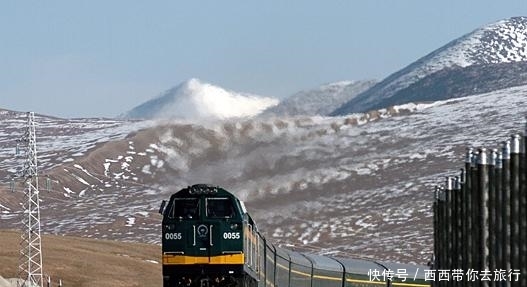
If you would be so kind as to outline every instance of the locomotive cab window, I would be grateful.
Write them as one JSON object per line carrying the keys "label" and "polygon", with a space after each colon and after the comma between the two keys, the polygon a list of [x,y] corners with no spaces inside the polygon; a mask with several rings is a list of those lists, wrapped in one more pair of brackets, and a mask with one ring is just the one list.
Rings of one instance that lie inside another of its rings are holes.
{"label": "locomotive cab window", "polygon": [[169,217],[174,218],[182,218],[191,219],[199,217],[199,198],[175,198],[172,203],[172,207],[168,210],[169,214]]}
{"label": "locomotive cab window", "polygon": [[231,218],[235,216],[235,209],[232,200],[229,198],[206,198],[206,211],[207,217],[212,218]]}

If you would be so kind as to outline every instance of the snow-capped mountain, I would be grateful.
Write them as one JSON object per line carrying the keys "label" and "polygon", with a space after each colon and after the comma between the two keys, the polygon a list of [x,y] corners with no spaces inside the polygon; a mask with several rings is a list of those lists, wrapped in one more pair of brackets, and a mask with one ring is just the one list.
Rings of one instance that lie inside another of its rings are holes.
{"label": "snow-capped mountain", "polygon": [[277,99],[230,91],[196,79],[191,79],[167,91],[163,94],[136,107],[123,115],[124,118],[143,119],[168,118],[191,119],[222,119],[251,117],[257,115],[267,108],[279,104]]}
{"label": "snow-capped mountain", "polygon": [[[523,127],[527,104],[527,85],[520,85],[527,70],[522,62],[513,62],[524,56],[525,38],[519,28],[526,18],[512,18],[474,32],[425,57],[358,96],[359,104],[372,104],[365,95],[387,96],[396,99],[405,90],[407,99],[424,91],[437,94],[443,87],[465,97],[418,104],[408,104],[344,116],[327,117],[307,116],[265,118],[253,117],[227,121],[129,121],[121,119],[60,119],[37,115],[37,144],[41,183],[42,231],[46,233],[79,235],[87,237],[156,243],[160,241],[160,216],[157,212],[160,201],[181,188],[196,183],[210,183],[225,187],[245,201],[261,232],[271,241],[297,249],[338,256],[368,257],[380,260],[427,263],[432,252],[432,215],[433,187],[447,175],[455,175],[462,163],[466,145],[492,147]],[[176,111],[185,118],[228,118],[245,116],[232,112],[250,106],[236,96],[253,99],[253,96],[229,92],[193,79],[134,109],[137,117],[148,118]],[[23,188],[19,183],[13,192],[9,190],[10,177],[22,163],[13,157],[17,139],[24,133],[25,115],[21,113],[0,109],[0,228],[19,228]],[[485,88],[463,85],[480,82],[484,74],[488,83]],[[346,82],[324,88],[336,91],[345,90]],[[221,90],[222,103],[205,90]],[[176,103],[187,110],[169,109]],[[513,35],[516,40],[504,41],[505,35]],[[265,98],[263,102],[277,104],[277,100]],[[499,50],[502,58],[486,51]],[[257,98],[258,108],[263,109],[262,98]],[[491,92],[483,93],[488,87],[495,87]],[[417,102],[424,98],[415,96]]]}
{"label": "snow-capped mountain", "polygon": [[[400,91],[436,72],[456,66],[463,67],[474,65],[480,65],[519,62],[527,60],[527,17],[514,17],[485,26],[451,42],[439,49],[420,59],[401,70],[391,75],[382,81],[332,112],[333,115],[342,115],[354,112],[363,112],[375,108],[387,106],[383,102],[392,97]],[[499,89],[504,87],[496,87]]]}
{"label": "snow-capped mountain", "polygon": [[[255,118],[237,121],[196,123],[178,122],[163,123],[92,119],[65,120],[36,116],[41,186],[42,229],[44,233],[67,234],[128,241],[159,242],[160,218],[157,212],[160,201],[179,189],[193,183],[204,182],[222,186],[232,191],[245,201],[260,230],[269,240],[318,253],[330,253],[339,256],[371,257],[380,260],[427,263],[432,251],[432,187],[447,175],[453,175],[463,163],[465,145],[492,147],[515,131],[522,130],[527,109],[527,85],[457,99],[417,105],[412,104],[343,117],[286,117],[270,119]],[[23,114],[2,110],[0,117],[0,177],[6,179],[0,186],[0,228],[16,228],[20,221],[20,203],[24,198],[21,185],[17,185],[16,192],[9,191],[8,177],[20,163],[13,159],[15,139],[24,132],[25,119]],[[51,191],[47,191],[45,180],[48,176],[52,181]]]}
{"label": "snow-capped mountain", "polygon": [[376,83],[374,80],[369,80],[365,81],[342,81],[323,85],[314,89],[298,92],[283,100],[279,104],[264,111],[261,116],[290,116],[305,115],[309,116],[320,115],[327,115],[346,102],[352,99],[357,95],[371,87]]}
{"label": "snow-capped mountain", "polygon": [[487,64],[478,64],[465,67],[456,66],[443,69],[428,76],[395,93],[392,97],[385,100],[379,104],[371,107],[374,109],[385,106],[398,105],[409,102],[415,102],[434,101],[461,97],[473,94],[485,93],[506,88],[519,86],[527,84],[527,61],[520,62]]}

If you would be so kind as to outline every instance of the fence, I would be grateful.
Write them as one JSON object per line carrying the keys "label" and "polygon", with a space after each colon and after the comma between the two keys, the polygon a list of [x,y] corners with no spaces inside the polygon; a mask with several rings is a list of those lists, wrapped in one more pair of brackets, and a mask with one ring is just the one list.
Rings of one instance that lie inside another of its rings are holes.
{"label": "fence", "polygon": [[[53,287],[52,280],[51,282],[51,278],[52,277],[48,276],[46,285],[44,286],[49,287]],[[62,280],[60,279],[58,281],[58,285],[56,286],[60,287],[63,287]]]}
{"label": "fence", "polygon": [[433,207],[434,219],[434,255],[433,266],[435,279],[434,286],[480,286],[485,287],[504,286],[508,287],[527,286],[527,161],[525,144],[527,140],[527,126],[523,137],[515,134],[508,140],[501,143],[498,149],[487,150],[483,147],[476,151],[469,147],[466,152],[465,165],[457,176],[447,177],[445,185],[436,187]]}

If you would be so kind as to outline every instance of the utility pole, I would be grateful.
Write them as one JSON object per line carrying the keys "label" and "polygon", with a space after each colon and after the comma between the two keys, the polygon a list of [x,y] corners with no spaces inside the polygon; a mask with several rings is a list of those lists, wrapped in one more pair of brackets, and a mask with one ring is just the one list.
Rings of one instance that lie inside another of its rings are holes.
{"label": "utility pole", "polygon": [[42,266],[41,238],[40,225],[40,214],[37,163],[36,137],[34,116],[34,112],[27,112],[27,129],[22,138],[18,140],[17,149],[17,153],[22,150],[25,154],[25,159],[23,168],[19,175],[24,180],[25,186],[25,199],[22,223],[23,223],[20,247],[20,253],[19,276],[23,281],[19,287],[35,287],[33,286],[43,287],[43,282],[42,277],[43,273]]}

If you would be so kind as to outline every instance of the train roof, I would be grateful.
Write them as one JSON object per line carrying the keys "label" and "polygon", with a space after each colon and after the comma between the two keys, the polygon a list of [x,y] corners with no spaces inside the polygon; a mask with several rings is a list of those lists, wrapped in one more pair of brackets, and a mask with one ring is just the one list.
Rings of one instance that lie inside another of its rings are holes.
{"label": "train roof", "polygon": [[363,274],[365,275],[372,270],[377,270],[381,272],[384,270],[384,267],[373,261],[366,260],[362,259],[344,258],[334,258],[337,260],[342,263],[345,268],[346,272],[348,272],[358,274]]}
{"label": "train roof", "polygon": [[378,262],[378,263],[386,268],[395,272],[397,272],[397,270],[401,270],[404,269],[408,275],[412,277],[412,278],[424,280],[425,278],[426,270],[430,270],[428,266],[420,265],[405,264],[401,263],[385,262]]}
{"label": "train roof", "polygon": [[233,197],[237,199],[237,197],[230,192],[218,186],[211,185],[207,184],[194,184],[196,185],[189,186],[178,191],[170,197],[193,197],[203,195],[212,195],[222,197]]}
{"label": "train roof", "polygon": [[312,264],[307,258],[300,253],[293,251],[285,249],[284,250],[285,252],[289,254],[291,262],[294,264],[295,264],[311,268]]}
{"label": "train roof", "polygon": [[304,254],[313,264],[313,268],[318,269],[326,270],[330,271],[343,272],[343,268],[341,264],[337,261],[329,257],[320,255],[310,254]]}

